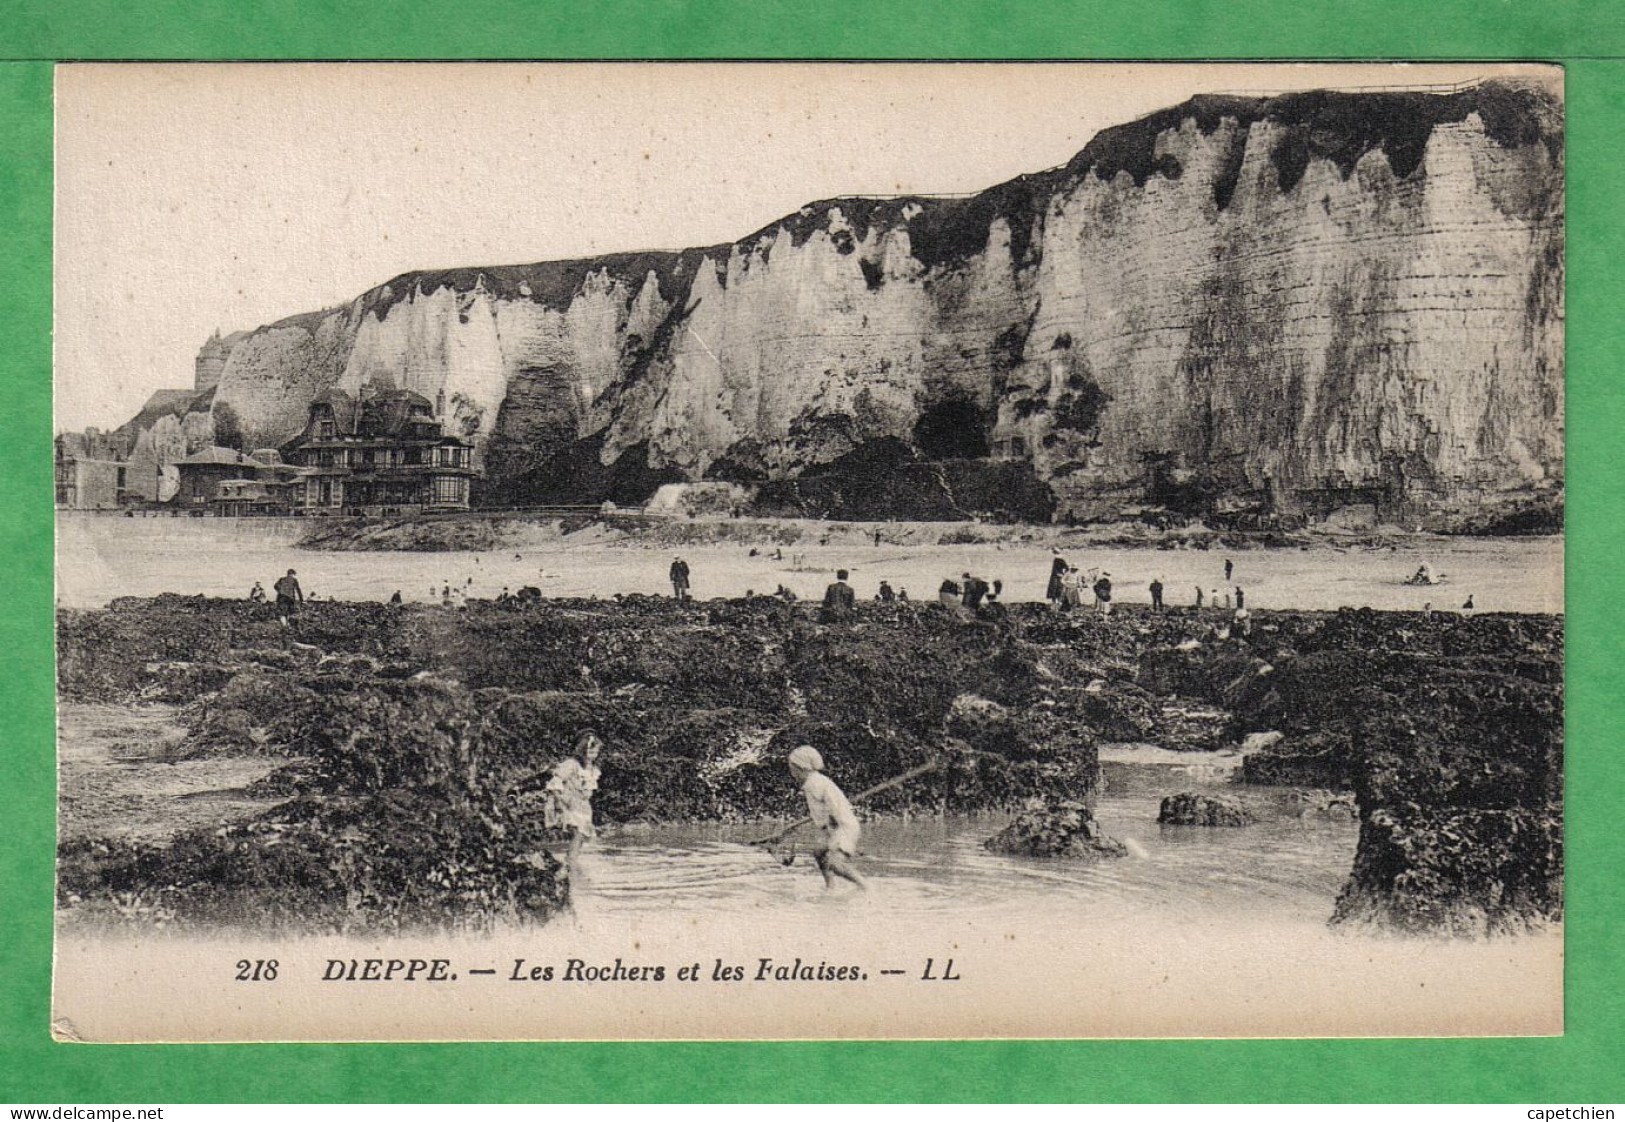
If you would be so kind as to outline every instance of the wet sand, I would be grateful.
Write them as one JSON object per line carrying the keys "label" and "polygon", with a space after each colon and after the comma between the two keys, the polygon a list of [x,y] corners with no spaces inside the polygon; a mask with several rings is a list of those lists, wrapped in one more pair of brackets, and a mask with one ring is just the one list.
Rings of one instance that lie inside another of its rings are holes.
{"label": "wet sand", "polygon": [[[692,595],[701,599],[773,592],[781,583],[802,598],[819,598],[837,568],[847,568],[859,598],[870,599],[883,579],[917,599],[932,599],[942,580],[968,571],[1003,582],[1006,601],[1042,600],[1052,557],[1049,527],[1038,542],[1015,541],[940,546],[918,531],[881,524],[882,533],[920,541],[817,544],[818,523],[802,523],[813,543],[784,546],[777,561],[772,544],[671,545],[596,525],[563,537],[546,525],[519,524],[506,546],[483,552],[321,552],[296,547],[309,526],[302,520],[150,519],[64,513],[57,518],[58,601],[65,606],[93,609],[121,596],[151,596],[166,592],[242,598],[257,580],[267,588],[289,567],[297,570],[305,592],[343,600],[385,600],[398,589],[406,601],[436,602],[444,585],[456,585],[483,599],[531,584],[548,597],[610,597],[618,593],[671,595],[666,573],[673,557],[683,555],[692,569]],[[1201,550],[1066,544],[1063,553],[1073,565],[1110,572],[1118,603],[1149,603],[1148,583],[1160,576],[1169,606],[1190,606],[1198,586],[1224,594],[1241,585],[1250,608],[1322,610],[1364,606],[1388,610],[1457,610],[1470,594],[1478,611],[1563,613],[1563,543],[1561,538],[1476,539],[1417,536],[1391,548],[1327,542],[1301,549]],[[1450,579],[1442,587],[1411,587],[1402,582],[1424,563]],[[1224,583],[1225,559],[1234,562],[1232,580]]]}
{"label": "wet sand", "polygon": [[160,842],[190,828],[222,826],[265,809],[276,801],[250,796],[245,789],[289,761],[284,757],[242,756],[184,759],[172,755],[186,735],[172,706],[139,706],[66,703],[58,708],[59,838],[64,841],[92,837]]}

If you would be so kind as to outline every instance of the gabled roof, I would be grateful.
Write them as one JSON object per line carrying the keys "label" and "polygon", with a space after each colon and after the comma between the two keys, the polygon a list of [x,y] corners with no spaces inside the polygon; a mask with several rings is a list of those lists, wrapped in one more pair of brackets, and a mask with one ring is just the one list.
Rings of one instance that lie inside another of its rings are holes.
{"label": "gabled roof", "polygon": [[356,402],[347,392],[336,387],[332,387],[315,396],[309,408],[313,411],[317,406],[325,405],[331,408],[335,418],[337,431],[343,433],[351,432],[354,428],[356,409]]}
{"label": "gabled roof", "polygon": [[413,419],[415,413],[422,413],[427,420],[434,420],[434,404],[422,395],[405,389],[390,389],[367,395],[360,403],[361,417],[360,428],[370,435],[397,437]]}
{"label": "gabled roof", "polygon": [[378,403],[398,403],[419,406],[433,411],[434,404],[427,396],[407,389],[397,388],[390,388],[367,394],[363,400],[367,404]]}
{"label": "gabled roof", "polygon": [[340,405],[347,409],[353,407],[354,399],[350,394],[338,387],[331,387],[316,395],[312,400],[311,405],[323,404]]}

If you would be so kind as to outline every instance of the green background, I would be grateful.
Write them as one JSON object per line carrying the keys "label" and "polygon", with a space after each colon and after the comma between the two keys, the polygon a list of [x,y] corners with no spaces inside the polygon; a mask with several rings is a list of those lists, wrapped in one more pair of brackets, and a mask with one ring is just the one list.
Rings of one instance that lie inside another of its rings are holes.
{"label": "green background", "polygon": [[[1625,536],[1617,516],[1625,463],[1616,439],[1625,417],[1617,372],[1625,353],[1625,147],[1625,5],[1559,0],[1355,0],[1334,5],[1298,0],[1087,3],[774,2],[735,0],[575,3],[480,0],[430,6],[225,0],[155,5],[91,0],[13,0],[0,7],[0,524],[0,1048],[0,1102],[717,1100],[1482,1101],[1593,1103],[1625,1100],[1621,1038],[1625,950],[1625,807],[1615,706],[1625,665],[1617,650]],[[1568,448],[1575,485],[1569,492],[1568,904],[1567,1035],[1531,1040],[907,1043],[646,1045],[78,1046],[53,1044],[48,1033],[54,803],[51,617],[51,59],[591,58],[1529,58],[1567,64],[1569,204]]]}

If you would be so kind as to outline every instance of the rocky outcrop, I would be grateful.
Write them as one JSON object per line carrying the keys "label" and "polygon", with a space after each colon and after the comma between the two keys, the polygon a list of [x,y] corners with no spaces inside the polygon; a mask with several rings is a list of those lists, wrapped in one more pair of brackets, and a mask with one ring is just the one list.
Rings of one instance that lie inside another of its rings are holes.
{"label": "rocky outcrop", "polygon": [[1097,517],[1158,507],[1234,520],[1354,515],[1452,526],[1553,511],[1563,499],[1563,144],[1560,100],[1533,85],[1492,82],[1454,94],[1295,94],[1270,99],[1208,96],[1101,133],[1068,164],[963,198],[846,198],[815,203],[730,246],[402,275],[338,308],[291,318],[209,346],[215,408],[230,405],[257,446],[292,436],[311,397],[328,387],[401,386],[444,401],[447,418],[474,437],[495,498],[642,499],[662,482],[711,478],[761,485],[764,505],[813,513]]}
{"label": "rocky outcrop", "polygon": [[[397,790],[480,799],[531,790],[582,727],[599,729],[608,743],[596,809],[604,823],[800,814],[783,758],[795,744],[815,743],[844,789],[857,792],[931,761],[934,772],[863,802],[874,814],[1042,807],[1019,817],[998,844],[1013,853],[1097,855],[1117,852],[1085,815],[1101,779],[1092,722],[1104,720],[1095,699],[1144,651],[1180,648],[1209,626],[1197,616],[1125,606],[1106,619],[1018,603],[979,618],[951,614],[930,603],[863,603],[839,626],[816,622],[817,605],[773,600],[470,602],[467,610],[324,601],[305,604],[293,646],[273,606],[196,597],[115,600],[108,609],[57,615],[58,695],[67,702],[181,704],[190,730],[187,752],[300,756],[274,777],[283,793],[384,795]],[[1254,638],[1275,668],[1271,689],[1239,696],[1238,727],[1284,734],[1269,752],[1321,731],[1356,794],[1361,840],[1335,920],[1403,930],[1473,934],[1532,926],[1562,917],[1562,618],[1263,611]],[[226,850],[203,838],[198,853],[254,877],[261,842],[234,834]],[[1302,798],[1304,816],[1352,813],[1349,796],[1317,791]],[[156,857],[124,853],[114,891],[135,891]],[[385,817],[434,811],[432,800],[405,807],[370,805]],[[310,860],[333,855],[310,836]],[[1205,659],[1222,684],[1226,659]],[[429,848],[445,839],[412,831]],[[79,855],[99,869],[106,855]],[[1199,685],[1186,665],[1178,680]]]}
{"label": "rocky outcrop", "polygon": [[1339,898],[1333,922],[1414,931],[1480,935],[1516,931],[1560,919],[1563,913],[1563,691],[1560,668],[1513,657],[1451,657],[1425,661],[1386,652],[1347,686],[1355,749],[1354,788],[1361,814],[1360,839],[1351,879]]}
{"label": "rocky outcrop", "polygon": [[1161,801],[1158,818],[1159,824],[1180,826],[1238,827],[1255,823],[1255,816],[1235,798],[1224,796],[1213,796],[1187,792],[1166,797]]}
{"label": "rocky outcrop", "polygon": [[1292,786],[1338,790],[1347,789],[1351,782],[1352,748],[1347,733],[1335,731],[1302,734],[1280,740],[1262,749],[1244,755],[1241,772],[1243,781],[1259,785]]}
{"label": "rocky outcrop", "polygon": [[1055,857],[1094,860],[1127,856],[1127,847],[1104,833],[1091,812],[1083,803],[1068,800],[1025,811],[1006,827],[985,842],[985,847],[994,852],[1011,855],[1033,857]]}

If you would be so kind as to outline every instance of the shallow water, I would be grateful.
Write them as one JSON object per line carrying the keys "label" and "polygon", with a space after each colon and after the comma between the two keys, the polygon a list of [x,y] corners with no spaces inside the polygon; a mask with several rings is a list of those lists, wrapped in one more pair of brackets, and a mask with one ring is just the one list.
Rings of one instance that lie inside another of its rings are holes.
{"label": "shallow water", "polygon": [[[1298,816],[1300,802],[1287,790],[1230,787],[1214,762],[1104,763],[1110,786],[1097,805],[1105,830],[1135,846],[1137,855],[1095,864],[995,857],[980,846],[1005,818],[934,817],[866,823],[861,864],[874,890],[825,889],[805,854],[788,869],[745,844],[762,826],[610,831],[587,848],[572,917],[476,934],[381,939],[216,937],[181,932],[124,938],[67,929],[57,944],[54,1009],[88,1040],[890,1038],[1532,1035],[1562,1032],[1562,929],[1524,938],[1468,941],[1394,938],[1325,924],[1354,851],[1356,829],[1348,820]],[[491,971],[462,985],[335,986],[316,981],[332,958],[450,956],[455,968]],[[1260,815],[1260,823],[1244,828],[1160,828],[1154,818],[1162,794],[1189,789],[1233,792]],[[175,961],[227,964],[244,957],[276,957],[287,980],[275,989],[223,986],[211,970],[174,971]],[[600,969],[665,967],[665,982],[525,982],[529,970],[573,961]],[[783,980],[769,968],[846,969],[848,981]]]}
{"label": "shallow water", "polygon": [[[808,852],[812,833],[805,827],[797,836],[804,848],[790,868],[744,843],[772,830],[761,825],[608,831],[584,853],[574,891],[582,923],[611,926],[633,918],[738,915],[744,921],[826,915],[832,910],[883,908],[891,919],[950,917],[957,923],[1019,914],[1024,920],[1189,922],[1324,923],[1353,861],[1358,828],[1349,818],[1300,813],[1305,804],[1294,790],[1232,786],[1223,771],[1197,761],[1191,766],[1107,762],[1103,765],[1108,789],[1097,799],[1096,814],[1106,833],[1130,845],[1129,857],[1095,862],[1011,857],[987,852],[982,843],[1007,823],[1007,815],[894,818],[865,823],[859,868],[872,882],[868,899],[843,883],[827,892]],[[1162,796],[1188,790],[1234,795],[1256,813],[1258,824],[1240,828],[1164,827],[1155,822]]]}

